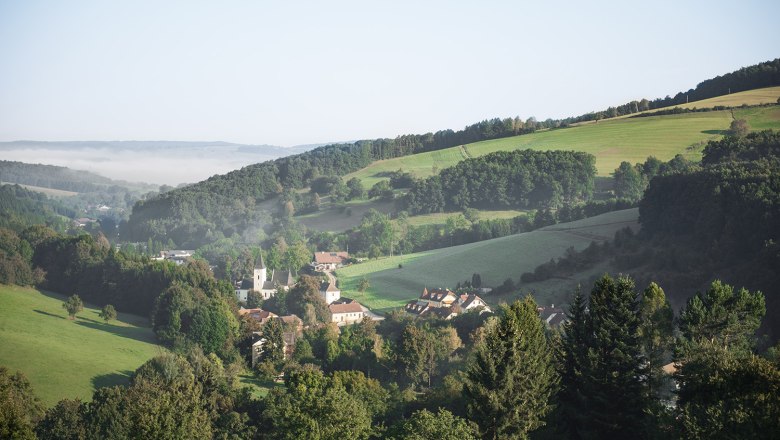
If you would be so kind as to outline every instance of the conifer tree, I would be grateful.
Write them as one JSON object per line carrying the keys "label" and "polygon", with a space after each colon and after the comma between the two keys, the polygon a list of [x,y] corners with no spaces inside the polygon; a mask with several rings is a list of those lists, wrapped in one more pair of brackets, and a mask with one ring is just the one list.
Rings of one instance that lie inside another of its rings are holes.
{"label": "conifer tree", "polygon": [[582,424],[581,419],[586,412],[586,402],[583,387],[583,376],[587,368],[587,351],[589,343],[589,333],[586,309],[586,301],[579,288],[569,309],[568,320],[564,325],[562,336],[556,350],[557,367],[560,377],[560,389],[558,395],[559,404],[558,413],[560,421],[558,427],[572,438],[576,438]]}
{"label": "conifer tree", "polygon": [[587,356],[587,369],[583,378],[587,412],[581,432],[583,438],[617,439],[642,437],[646,401],[643,391],[646,372],[639,342],[639,323],[638,304],[633,281],[627,277],[620,277],[615,280],[605,275],[595,283],[590,297],[589,306],[590,339]]}
{"label": "conifer tree", "polygon": [[558,379],[552,363],[552,358],[534,300],[529,296],[502,309],[502,317],[488,325],[483,340],[475,346],[475,357],[467,371],[464,391],[469,401],[468,408],[470,419],[479,422],[483,438],[522,439],[528,438],[528,433],[544,425],[543,418],[553,409],[550,400]]}

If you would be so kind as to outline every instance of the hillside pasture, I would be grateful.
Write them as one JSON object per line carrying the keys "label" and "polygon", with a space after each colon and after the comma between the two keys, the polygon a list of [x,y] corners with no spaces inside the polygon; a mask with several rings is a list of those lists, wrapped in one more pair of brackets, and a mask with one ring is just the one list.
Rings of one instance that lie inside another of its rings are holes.
{"label": "hillside pasture", "polygon": [[51,293],[15,286],[0,285],[0,364],[14,371],[21,370],[30,381],[36,394],[46,406],[52,406],[63,398],[77,398],[88,401],[97,387],[109,386],[127,383],[131,373],[146,361],[165,350],[155,343],[155,337],[146,319],[134,315],[119,313],[118,319],[106,323],[99,317],[100,309],[87,304],[72,322],[61,305],[65,297]]}
{"label": "hillside pasture", "polygon": [[[586,219],[551,226],[530,232],[484,241],[407,255],[390,257],[373,260],[340,269],[336,272],[343,295],[357,300],[373,309],[388,309],[402,306],[408,301],[418,296],[424,287],[443,287],[454,288],[457,283],[471,279],[472,273],[479,273],[484,286],[499,286],[507,277],[517,281],[522,273],[534,270],[538,265],[563,255],[569,246],[579,251],[585,248],[593,241],[602,242],[612,238],[615,232],[625,227],[638,228],[638,209],[625,210],[612,212]],[[357,290],[357,283],[363,277],[367,278],[371,286],[367,291],[362,293]],[[536,298],[539,303],[546,303],[551,299],[543,295]],[[484,298],[491,303],[495,300],[488,295]]]}
{"label": "hillside pasture", "polygon": [[[474,143],[432,152],[423,153],[375,162],[367,167],[347,175],[345,179],[358,176],[367,187],[387,177],[385,173],[401,169],[420,178],[428,177],[447,167],[452,166],[466,157],[477,157],[497,151],[510,151],[520,149],[549,150],[570,150],[587,152],[595,155],[598,176],[609,176],[622,161],[642,162],[650,155],[665,161],[680,153],[690,159],[700,159],[701,146],[710,140],[719,139],[728,129],[732,120],[732,111],[719,111],[633,118],[617,118],[565,128],[540,131],[529,134]],[[780,109],[776,106],[756,108],[734,109],[734,116],[745,118],[754,130],[773,128],[780,129]]]}
{"label": "hillside pasture", "polygon": [[[61,198],[74,196],[80,194],[76,192],[56,189],[22,184],[17,184],[20,186],[29,190],[42,193],[51,198]],[[2,184],[14,185],[16,183],[6,182],[0,182]]]}
{"label": "hillside pasture", "polygon": [[384,201],[376,199],[370,200],[359,200],[348,202],[344,210],[333,207],[324,207],[319,211],[295,217],[298,222],[304,225],[309,229],[324,232],[343,232],[360,224],[365,213],[372,209],[385,213],[391,212],[394,207],[394,201]]}
{"label": "hillside pasture", "polygon": [[[688,103],[666,108],[673,108],[677,107],[690,109],[697,108],[712,108],[716,106],[724,106],[733,107],[745,105],[751,106],[769,104],[775,104],[780,97],[780,85],[774,87],[770,87],[739,92]],[[660,110],[656,109],[649,112]]]}

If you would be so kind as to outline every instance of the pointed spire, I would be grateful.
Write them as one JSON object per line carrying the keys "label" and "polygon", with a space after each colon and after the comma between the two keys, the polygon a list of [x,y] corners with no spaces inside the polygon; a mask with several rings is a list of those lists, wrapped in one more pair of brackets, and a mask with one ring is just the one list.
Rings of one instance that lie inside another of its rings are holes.
{"label": "pointed spire", "polygon": [[264,264],[262,254],[262,250],[256,262],[255,269],[264,269],[266,268]]}

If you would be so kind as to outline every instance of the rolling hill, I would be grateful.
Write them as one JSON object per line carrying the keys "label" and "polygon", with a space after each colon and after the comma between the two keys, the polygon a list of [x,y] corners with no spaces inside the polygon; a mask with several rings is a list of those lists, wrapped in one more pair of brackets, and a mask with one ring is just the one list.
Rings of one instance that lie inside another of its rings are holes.
{"label": "rolling hill", "polygon": [[[595,155],[598,175],[607,177],[623,161],[642,162],[650,155],[665,161],[680,153],[691,159],[699,159],[701,147],[709,140],[719,139],[729,127],[733,117],[746,119],[753,129],[780,128],[780,106],[742,108],[734,110],[734,117],[729,110],[636,118],[616,118],[572,127],[535,132],[530,134],[484,141],[446,149],[373,162],[367,167],[344,176],[344,181],[354,177],[360,178],[366,188],[385,178],[386,173],[401,169],[418,177],[426,177],[467,158],[485,155],[497,151],[508,151],[520,149],[548,150],[561,149],[587,152]],[[730,99],[739,100],[738,94],[732,94]]]}
{"label": "rolling hill", "polygon": [[58,295],[22,287],[0,285],[0,364],[12,370],[20,370],[28,377],[36,394],[48,407],[65,398],[78,398],[88,401],[97,387],[108,386],[126,383],[130,374],[143,363],[164,350],[155,343],[155,337],[146,320],[137,316],[120,313],[118,319],[106,324],[98,315],[100,310],[86,305],[74,321],[67,319],[67,313],[61,306],[64,298]]}
{"label": "rolling hill", "polygon": [[[459,282],[470,280],[473,273],[479,273],[485,286],[499,286],[508,276],[517,281],[523,272],[531,271],[540,264],[563,255],[567,248],[584,249],[593,241],[601,242],[612,238],[617,230],[627,227],[638,228],[638,209],[629,209],[609,213],[569,223],[562,223],[530,232],[500,238],[413,254],[376,259],[340,269],[336,272],[343,295],[355,299],[372,308],[385,309],[402,306],[405,302],[418,296],[424,287],[454,287]],[[559,300],[552,297],[552,291],[546,292],[538,291],[536,301],[542,303]],[[363,276],[369,280],[371,287],[364,293],[357,291],[357,283]],[[493,304],[499,299],[488,295],[484,298]]]}

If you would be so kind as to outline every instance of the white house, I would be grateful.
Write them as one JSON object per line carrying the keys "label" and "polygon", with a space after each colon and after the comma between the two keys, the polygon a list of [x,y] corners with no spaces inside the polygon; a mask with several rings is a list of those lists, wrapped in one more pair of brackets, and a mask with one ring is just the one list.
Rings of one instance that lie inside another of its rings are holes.
{"label": "white house", "polygon": [[347,259],[349,259],[349,254],[346,252],[314,252],[314,260],[311,264],[316,271],[322,272],[336,269],[343,266]]}
{"label": "white house", "polygon": [[340,291],[333,282],[325,282],[321,284],[319,291],[321,295],[327,304],[332,304],[340,299]]}
{"label": "white house", "polygon": [[330,304],[329,306],[332,316],[331,320],[339,326],[343,326],[353,324],[359,322],[363,319],[364,315],[363,307],[356,301],[352,301],[347,303],[342,303]]}

